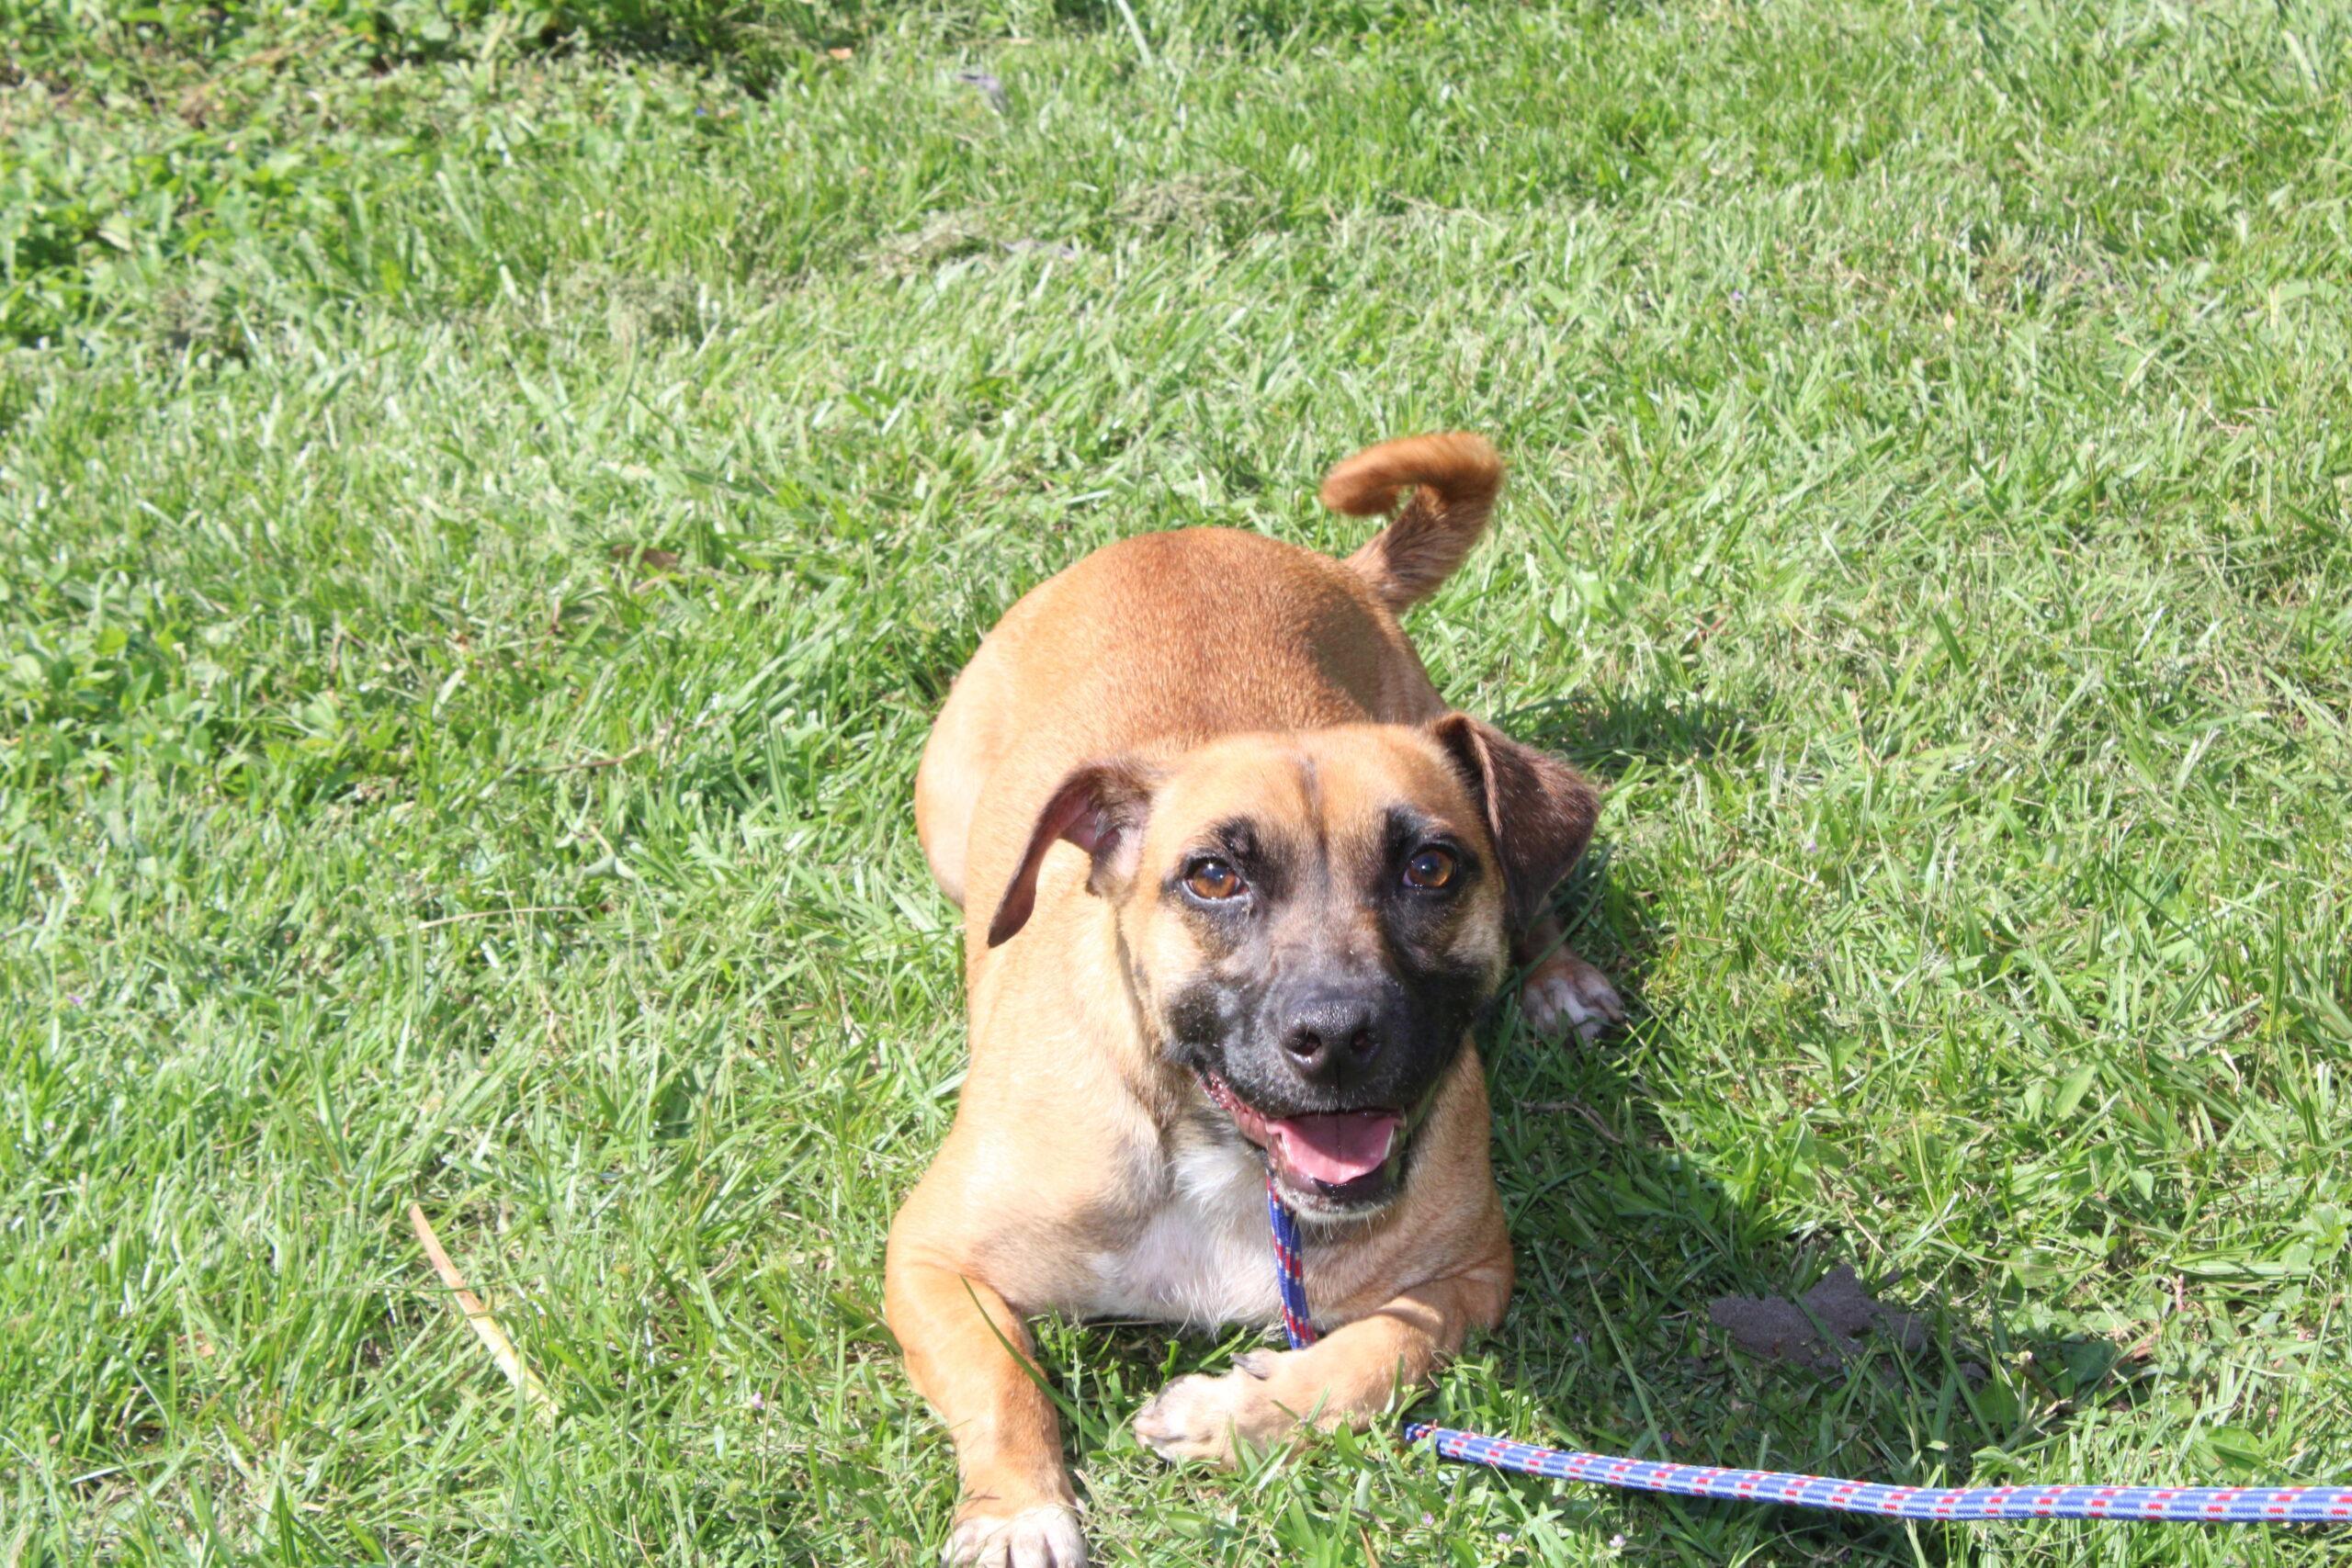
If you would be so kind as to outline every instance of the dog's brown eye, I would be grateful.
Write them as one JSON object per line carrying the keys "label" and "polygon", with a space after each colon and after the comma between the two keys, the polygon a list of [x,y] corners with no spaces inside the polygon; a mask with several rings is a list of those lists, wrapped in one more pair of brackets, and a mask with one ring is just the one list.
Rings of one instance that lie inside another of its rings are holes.
{"label": "dog's brown eye", "polygon": [[1206,900],[1223,901],[1236,897],[1245,889],[1243,880],[1228,863],[1209,857],[1193,863],[1185,874],[1184,885],[1193,895]]}
{"label": "dog's brown eye", "polygon": [[1414,854],[1407,863],[1404,874],[1405,880],[1409,886],[1428,889],[1443,888],[1453,880],[1457,867],[1456,858],[1450,852],[1440,848],[1426,848]]}

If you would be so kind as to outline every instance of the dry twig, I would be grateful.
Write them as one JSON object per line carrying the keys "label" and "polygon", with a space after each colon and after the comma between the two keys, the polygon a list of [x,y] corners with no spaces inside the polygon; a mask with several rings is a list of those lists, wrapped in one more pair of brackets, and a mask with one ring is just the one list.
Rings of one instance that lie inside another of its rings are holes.
{"label": "dry twig", "polygon": [[551,1425],[558,1413],[558,1405],[534,1373],[529,1370],[484,1303],[470,1289],[437,1237],[421,1207],[413,1202],[408,1211],[412,1225],[432,1265],[470,1327],[509,1381],[541,1421]]}

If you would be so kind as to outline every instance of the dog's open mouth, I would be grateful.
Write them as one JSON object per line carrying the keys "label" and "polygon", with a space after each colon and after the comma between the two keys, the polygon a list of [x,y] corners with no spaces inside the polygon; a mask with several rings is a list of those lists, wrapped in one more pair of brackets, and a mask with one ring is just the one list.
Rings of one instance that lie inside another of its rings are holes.
{"label": "dog's open mouth", "polygon": [[1272,1118],[1248,1105],[1216,1075],[1204,1071],[1199,1074],[1208,1095],[1232,1120],[1243,1135],[1265,1152],[1278,1177],[1296,1190],[1335,1198],[1348,1198],[1380,1186],[1383,1173],[1404,1129],[1406,1116],[1396,1110],[1380,1109]]}

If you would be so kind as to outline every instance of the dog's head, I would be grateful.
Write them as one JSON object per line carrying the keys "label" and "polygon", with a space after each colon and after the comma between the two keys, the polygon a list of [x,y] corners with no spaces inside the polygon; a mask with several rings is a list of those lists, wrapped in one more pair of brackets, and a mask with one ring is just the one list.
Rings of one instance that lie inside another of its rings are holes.
{"label": "dog's head", "polygon": [[1510,933],[1531,918],[1589,840],[1598,802],[1576,771],[1457,713],[1425,727],[1363,725],[1277,735],[1230,735],[1168,761],[1108,759],[1074,769],[1047,803],[988,932],[991,947],[1011,938],[1030,917],[1040,861],[1057,840],[1075,842],[1092,857],[1089,889],[1114,904],[1131,982],[1171,1062],[1197,1083],[1199,1114],[1260,1148],[1289,1201],[1310,1218],[1367,1214],[1394,1198],[1414,1152],[1412,1135],[1474,1019],[1508,970]]}

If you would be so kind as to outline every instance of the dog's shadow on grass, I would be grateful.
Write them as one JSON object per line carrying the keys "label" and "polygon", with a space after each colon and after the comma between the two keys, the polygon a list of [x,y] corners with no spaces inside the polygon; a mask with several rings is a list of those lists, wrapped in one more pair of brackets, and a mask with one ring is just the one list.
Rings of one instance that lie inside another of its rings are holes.
{"label": "dog's shadow on grass", "polygon": [[[1676,1144],[1642,1065],[1672,1045],[1670,1025],[1636,1012],[1628,1033],[1590,1044],[1541,1041],[1507,1018],[1488,1058],[1497,1168],[1521,1272],[1509,1319],[1420,1408],[1421,1419],[1539,1442],[1677,1462],[1792,1471],[1908,1485],[1996,1484],[2015,1479],[2007,1470],[1977,1479],[1983,1455],[2035,1447],[2086,1405],[2134,1404],[2151,1386],[2114,1342],[2013,1336],[2005,1325],[2023,1303],[2006,1301],[1991,1318],[1874,1270],[1845,1235],[1777,1228]],[[1618,1530],[1641,1508],[1669,1508],[1707,1551],[1727,1561],[1766,1537],[1916,1562],[1902,1521],[1677,1498],[1630,1505],[1595,1489],[1569,1489],[1573,1506]]]}
{"label": "dog's shadow on grass", "polygon": [[1755,725],[1747,715],[1699,695],[1653,694],[1633,696],[1576,695],[1522,705],[1498,716],[1497,722],[1519,739],[1570,759],[1588,773],[1606,780],[1620,776],[1638,761],[1666,764],[1751,757],[1760,743]]}
{"label": "dog's shadow on grass", "polygon": [[[1628,1006],[1629,1026],[1594,1043],[1544,1041],[1523,1023],[1508,992],[1481,1035],[1494,1111],[1494,1158],[1521,1272],[1509,1319],[1420,1408],[1419,1418],[1532,1440],[1679,1462],[1795,1471],[1909,1485],[1970,1485],[1982,1455],[2034,1446],[2086,1405],[2135,1403],[2151,1386],[2113,1342],[2013,1336],[2005,1325],[2025,1303],[2007,1299],[1991,1318],[1880,1276],[1841,1234],[1781,1228],[1731,1190],[1786,1163],[1784,1148],[1722,1161],[1722,1177],[1677,1145],[1661,1092],[1645,1076],[1680,1049],[1672,1021],[1645,1006],[1645,971],[1668,938],[1629,886],[1639,875],[1602,843],[1562,888],[1556,906],[1571,944],[1611,973]],[[1735,1556],[1762,1536],[1917,1561],[1900,1520],[1670,1498],[1641,1506],[1670,1508],[1708,1551]],[[1734,715],[1619,709],[1614,737],[1584,736],[1579,763],[1640,755],[1662,735],[1690,745],[1739,746],[1747,731]],[[1629,1517],[1607,1494],[1577,1487],[1569,1494],[1596,1523]]]}

